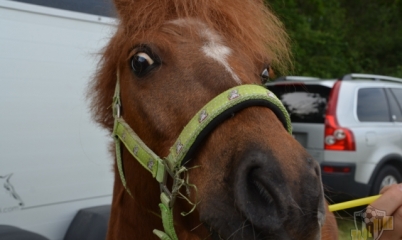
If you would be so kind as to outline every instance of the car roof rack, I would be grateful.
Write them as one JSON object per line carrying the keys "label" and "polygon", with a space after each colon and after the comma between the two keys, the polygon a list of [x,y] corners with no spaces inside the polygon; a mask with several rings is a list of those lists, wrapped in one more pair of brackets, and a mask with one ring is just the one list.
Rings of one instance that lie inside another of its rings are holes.
{"label": "car roof rack", "polygon": [[387,76],[370,74],[362,74],[356,73],[353,73],[345,75],[342,78],[342,80],[346,80],[361,79],[365,79],[377,81],[388,81],[402,83],[402,78],[391,77]]}
{"label": "car roof rack", "polygon": [[278,78],[273,81],[305,81],[314,80],[318,80],[321,78],[314,77],[298,76],[282,76]]}

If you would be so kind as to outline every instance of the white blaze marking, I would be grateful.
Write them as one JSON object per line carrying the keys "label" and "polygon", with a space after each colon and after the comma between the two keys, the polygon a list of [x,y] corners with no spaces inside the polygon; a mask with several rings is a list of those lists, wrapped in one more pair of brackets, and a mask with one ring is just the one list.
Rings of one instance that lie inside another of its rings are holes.
{"label": "white blaze marking", "polygon": [[215,60],[224,66],[226,70],[227,71],[231,74],[232,78],[239,84],[241,84],[241,80],[239,78],[234,72],[227,60],[228,56],[230,56],[231,52],[231,49],[221,43],[220,36],[214,33],[209,29],[204,29],[202,32],[202,36],[207,37],[208,41],[202,48],[202,50],[206,56],[211,58]]}
{"label": "white blaze marking", "polygon": [[191,19],[178,19],[168,22],[179,26],[188,25],[195,25],[201,29],[200,33],[201,37],[207,38],[207,41],[201,49],[206,56],[211,58],[218,62],[224,66],[226,71],[230,73],[233,79],[239,84],[241,84],[241,80],[234,72],[232,68],[229,64],[227,60],[231,54],[232,50],[228,47],[222,44],[221,37],[210,29],[203,23],[195,19],[189,18]]}

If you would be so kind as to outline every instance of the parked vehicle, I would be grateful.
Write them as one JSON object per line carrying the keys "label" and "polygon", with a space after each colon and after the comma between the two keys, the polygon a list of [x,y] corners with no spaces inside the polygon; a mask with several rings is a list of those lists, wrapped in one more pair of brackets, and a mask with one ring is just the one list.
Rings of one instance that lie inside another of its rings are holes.
{"label": "parked vehicle", "polygon": [[99,5],[108,1],[96,1],[98,5],[87,5],[88,1],[75,0],[63,1],[21,0],[14,1],[0,0],[0,172],[0,239],[4,240],[39,239],[64,240],[71,239],[93,239],[105,234],[110,210],[113,182],[111,154],[106,150],[108,146],[108,134],[96,126],[90,119],[89,109],[85,97],[88,83],[96,70],[99,53],[115,29],[115,19],[102,15],[95,11]]}
{"label": "parked vehicle", "polygon": [[293,127],[293,135],[321,165],[323,183],[327,194],[334,201],[338,201],[378,194],[381,188],[392,183],[402,182],[402,79],[378,75],[362,74],[348,74],[339,79],[322,79],[290,77],[267,83],[266,86],[280,98],[290,114]]}

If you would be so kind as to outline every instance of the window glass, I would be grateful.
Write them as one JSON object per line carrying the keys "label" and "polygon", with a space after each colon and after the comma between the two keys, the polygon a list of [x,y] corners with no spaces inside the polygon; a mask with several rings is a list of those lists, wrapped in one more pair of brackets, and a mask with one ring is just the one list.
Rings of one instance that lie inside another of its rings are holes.
{"label": "window glass", "polygon": [[90,14],[110,17],[114,17],[116,16],[113,4],[112,5],[112,0],[12,0],[14,1],[28,3],[38,5],[55,8]]}
{"label": "window glass", "polygon": [[363,88],[358,91],[357,112],[358,119],[363,122],[391,122],[390,117],[388,105],[385,93],[382,88]]}
{"label": "window glass", "polygon": [[396,88],[392,88],[391,91],[394,95],[400,107],[402,108],[402,89]]}
{"label": "window glass", "polygon": [[391,89],[386,89],[389,102],[391,114],[392,121],[402,122],[402,112],[400,107],[395,98],[393,93],[389,90]]}
{"label": "window glass", "polygon": [[331,88],[319,85],[290,84],[288,83],[286,84],[279,84],[272,86],[268,86],[268,89],[272,91],[282,102],[286,108],[289,113],[292,122],[307,123],[325,123],[325,115],[328,97],[330,92]]}

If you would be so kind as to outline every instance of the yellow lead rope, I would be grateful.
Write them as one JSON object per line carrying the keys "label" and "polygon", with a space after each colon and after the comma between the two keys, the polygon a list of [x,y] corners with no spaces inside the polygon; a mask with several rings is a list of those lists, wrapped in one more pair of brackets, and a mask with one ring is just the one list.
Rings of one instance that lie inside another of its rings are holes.
{"label": "yellow lead rope", "polygon": [[329,205],[329,211],[331,211],[332,212],[346,209],[370,204],[379,198],[382,195],[374,195],[376,196],[372,196],[354,200],[349,201],[341,203]]}

